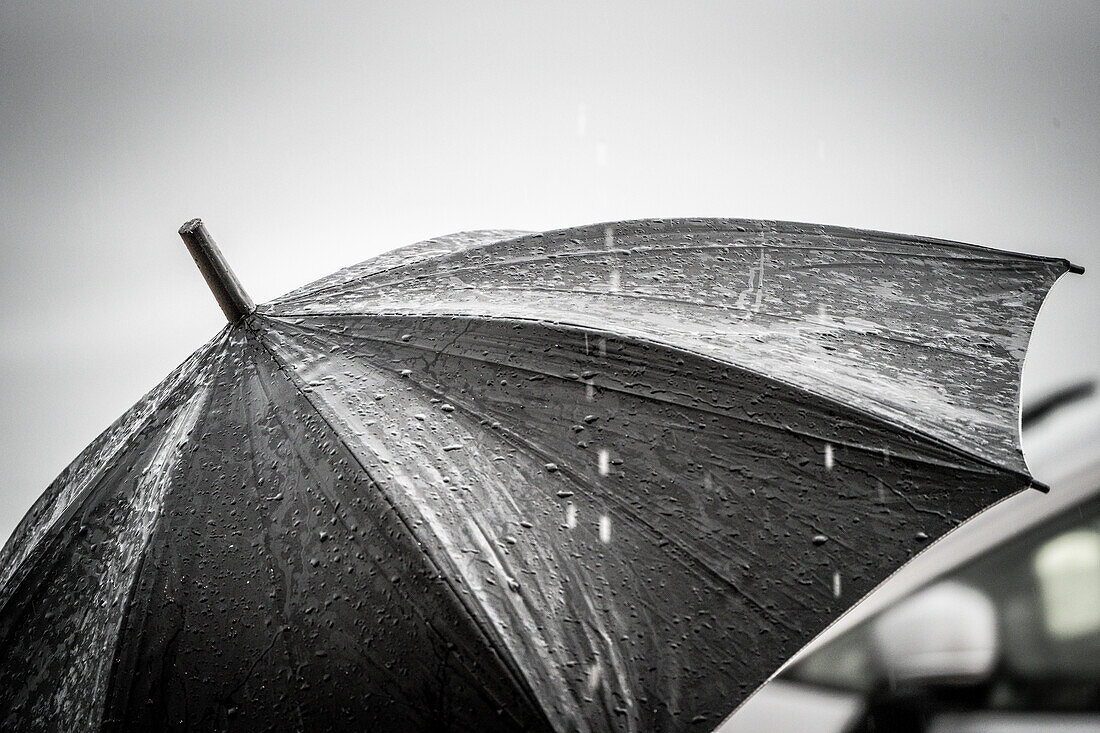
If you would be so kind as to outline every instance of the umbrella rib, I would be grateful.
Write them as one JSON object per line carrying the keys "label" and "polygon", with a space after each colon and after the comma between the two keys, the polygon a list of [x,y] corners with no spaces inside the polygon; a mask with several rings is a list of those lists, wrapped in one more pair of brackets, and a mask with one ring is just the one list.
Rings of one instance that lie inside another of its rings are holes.
{"label": "umbrella rib", "polygon": [[[602,290],[591,290],[576,288],[568,290],[549,287],[496,285],[483,288],[472,286],[452,289],[479,292],[491,291],[559,293],[565,295],[581,294],[653,301],[717,310],[734,313],[762,314],[772,318],[794,324],[805,323],[805,321],[795,316],[777,313],[764,309],[754,310],[750,307],[742,307],[675,298],[645,293]],[[880,330],[862,330],[855,333],[883,340],[930,349],[957,356],[968,357],[966,352],[939,345],[919,341],[888,328]],[[325,316],[331,315],[342,316],[356,315],[352,313],[327,312],[315,313],[302,312],[298,313],[291,312],[269,313],[268,316],[278,317]],[[841,325],[830,329],[828,324],[812,324],[804,327],[807,331],[816,327],[827,331],[852,331]],[[361,313],[357,315],[372,315],[367,313]],[[747,316],[738,320],[747,320]]]}
{"label": "umbrella rib", "polygon": [[[792,384],[713,355],[663,343],[640,335],[630,335],[639,342],[668,349],[717,363],[792,390],[803,392],[836,407],[853,411],[863,417],[928,441],[949,453],[968,459],[999,472],[1004,472],[1043,487],[1029,475],[958,447],[942,439],[887,417],[825,395],[803,386]],[[466,314],[450,314],[454,316],[474,320],[484,319],[499,322],[537,323],[573,329],[600,336],[621,339],[622,335],[581,324],[520,317],[473,316]],[[264,315],[265,318],[282,320],[288,317],[326,318],[331,317],[371,318],[410,317],[423,318],[424,314],[391,312],[373,314],[351,313],[319,314],[294,314]],[[786,425],[770,427],[796,433],[807,438],[827,442],[823,437],[793,430]],[[874,452],[870,447],[844,443],[845,447]],[[361,334],[355,338],[363,338],[383,343],[394,343],[383,339],[372,338]],[[951,468],[975,472],[979,470],[951,464]],[[289,323],[288,325],[309,329],[322,330],[318,327]],[[759,425],[759,421],[731,416],[735,419]],[[429,351],[439,351],[430,347],[402,344]],[[709,408],[698,408],[709,413],[726,415]],[[495,363],[465,354],[463,358]],[[609,385],[607,388],[630,394],[636,394]],[[912,459],[930,463],[927,459],[913,456]],[[565,380],[561,375],[545,375]],[[545,373],[524,369],[533,373]],[[660,399],[646,395],[650,399]]]}
{"label": "umbrella rib", "polygon": [[[425,273],[413,274],[394,280],[367,283],[361,290],[369,293],[372,289],[391,288],[413,282],[423,282],[466,272],[481,273],[517,265],[582,258],[595,255],[613,255],[621,259],[631,254],[643,252],[673,252],[719,250],[769,250],[787,252],[855,252],[883,254],[905,258],[946,262],[964,262],[998,266],[1002,269],[1014,269],[1014,265],[1023,265],[1022,261],[1008,258],[970,258],[966,256],[925,252],[895,252],[871,251],[859,248],[818,247],[808,244],[777,244],[773,243],[743,244],[683,244],[642,247],[552,253],[450,267],[440,267]],[[336,283],[309,295],[314,297],[359,283],[403,267],[424,267],[439,261],[430,259],[403,265],[381,272],[368,274],[347,283]],[[870,261],[867,266],[887,267],[888,263]],[[284,304],[293,303],[305,296],[298,296],[292,299],[280,300]],[[441,255],[440,260],[449,256],[464,254],[470,250]],[[1041,262],[1059,262],[1059,260],[1044,258],[1033,258]]]}
{"label": "umbrella rib", "polygon": [[[528,680],[506,646],[498,641],[488,630],[455,587],[452,581],[429,550],[424,546],[424,554],[452,595],[514,678],[515,683],[533,710],[537,712],[550,730],[553,726]],[[336,439],[341,442],[363,472],[375,485],[379,485],[367,467],[318,405],[312,401],[299,379],[278,357],[264,341],[261,334],[254,324],[245,321],[244,325],[250,332],[278,369],[295,389]],[[411,523],[401,510],[384,491],[379,491],[404,526],[410,537],[417,539]]]}
{"label": "umbrella rib", "polygon": [[[667,229],[689,225],[705,226],[710,223],[711,227],[689,232],[685,236],[693,237],[700,233],[714,234],[716,224],[726,227],[725,232],[732,235],[745,235],[780,236],[790,234],[807,237],[855,239],[871,242],[890,242],[914,245],[931,245],[966,249],[991,255],[1005,255],[1006,251],[976,244],[874,230],[796,221],[710,217],[675,217],[666,219],[644,219],[603,222],[580,227],[570,227],[535,234],[543,237],[565,236],[579,229],[591,229],[601,233],[609,227],[619,229],[649,225],[653,227],[653,233],[661,233],[654,225],[660,225]],[[1026,253],[1007,252],[1010,255],[1028,259],[1053,261],[1057,259]]]}

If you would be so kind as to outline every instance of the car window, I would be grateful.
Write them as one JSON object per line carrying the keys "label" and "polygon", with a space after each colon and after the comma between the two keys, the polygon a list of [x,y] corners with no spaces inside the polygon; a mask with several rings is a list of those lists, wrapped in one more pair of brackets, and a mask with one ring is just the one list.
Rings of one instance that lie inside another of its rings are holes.
{"label": "car window", "polygon": [[1001,663],[990,694],[989,707],[995,709],[1094,709],[1100,706],[1100,502],[1094,501],[1070,511],[1034,532],[971,564],[956,575],[958,579],[984,591],[998,609]]}
{"label": "car window", "polygon": [[[1100,710],[1100,498],[1074,507],[939,579],[960,582],[983,591],[994,604],[997,612],[1000,655],[997,671],[988,686],[988,709],[1023,710]],[[870,630],[873,619],[869,619],[792,667],[784,676],[807,683],[865,693],[871,690],[877,679]]]}

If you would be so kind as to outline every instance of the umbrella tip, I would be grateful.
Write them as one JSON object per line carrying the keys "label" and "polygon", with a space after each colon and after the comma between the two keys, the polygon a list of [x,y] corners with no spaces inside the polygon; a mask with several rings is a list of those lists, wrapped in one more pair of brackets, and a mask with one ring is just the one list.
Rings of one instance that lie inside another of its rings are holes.
{"label": "umbrella tip", "polygon": [[1045,494],[1050,492],[1050,486],[1033,478],[1032,479],[1029,488],[1035,489],[1040,492]]}
{"label": "umbrella tip", "polygon": [[1070,273],[1077,274],[1085,274],[1085,267],[1075,264],[1071,262],[1068,262],[1068,269]]}
{"label": "umbrella tip", "polygon": [[200,227],[204,227],[201,218],[195,218],[186,222],[179,228],[178,233],[182,236],[194,231]]}
{"label": "umbrella tip", "polygon": [[230,323],[236,323],[249,315],[256,310],[256,306],[239,281],[204,225],[201,219],[195,218],[184,223],[179,229],[179,233],[204,278],[211,289],[220,307]]}

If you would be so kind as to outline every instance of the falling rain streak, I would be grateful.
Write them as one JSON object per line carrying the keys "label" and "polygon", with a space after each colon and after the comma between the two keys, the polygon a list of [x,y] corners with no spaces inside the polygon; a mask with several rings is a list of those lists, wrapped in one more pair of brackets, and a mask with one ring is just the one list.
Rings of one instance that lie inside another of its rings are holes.
{"label": "falling rain streak", "polygon": [[602,676],[600,666],[598,662],[595,662],[587,667],[587,686],[589,694],[596,692],[600,685]]}
{"label": "falling rain streak", "polygon": [[600,516],[599,523],[599,538],[602,543],[607,544],[611,542],[612,528],[611,518],[605,514]]}

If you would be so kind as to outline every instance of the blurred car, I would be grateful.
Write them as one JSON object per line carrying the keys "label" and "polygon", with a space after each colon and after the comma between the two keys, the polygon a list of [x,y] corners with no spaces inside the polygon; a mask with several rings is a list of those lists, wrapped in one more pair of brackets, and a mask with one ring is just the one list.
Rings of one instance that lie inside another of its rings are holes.
{"label": "blurred car", "polygon": [[1100,731],[1100,400],[1087,385],[1052,396],[1025,414],[1024,442],[1032,472],[1052,485],[1049,495],[1030,490],[1000,503],[942,539],[910,562],[801,652],[718,728],[719,733],[758,731],[882,732],[993,733],[1024,731]]}

